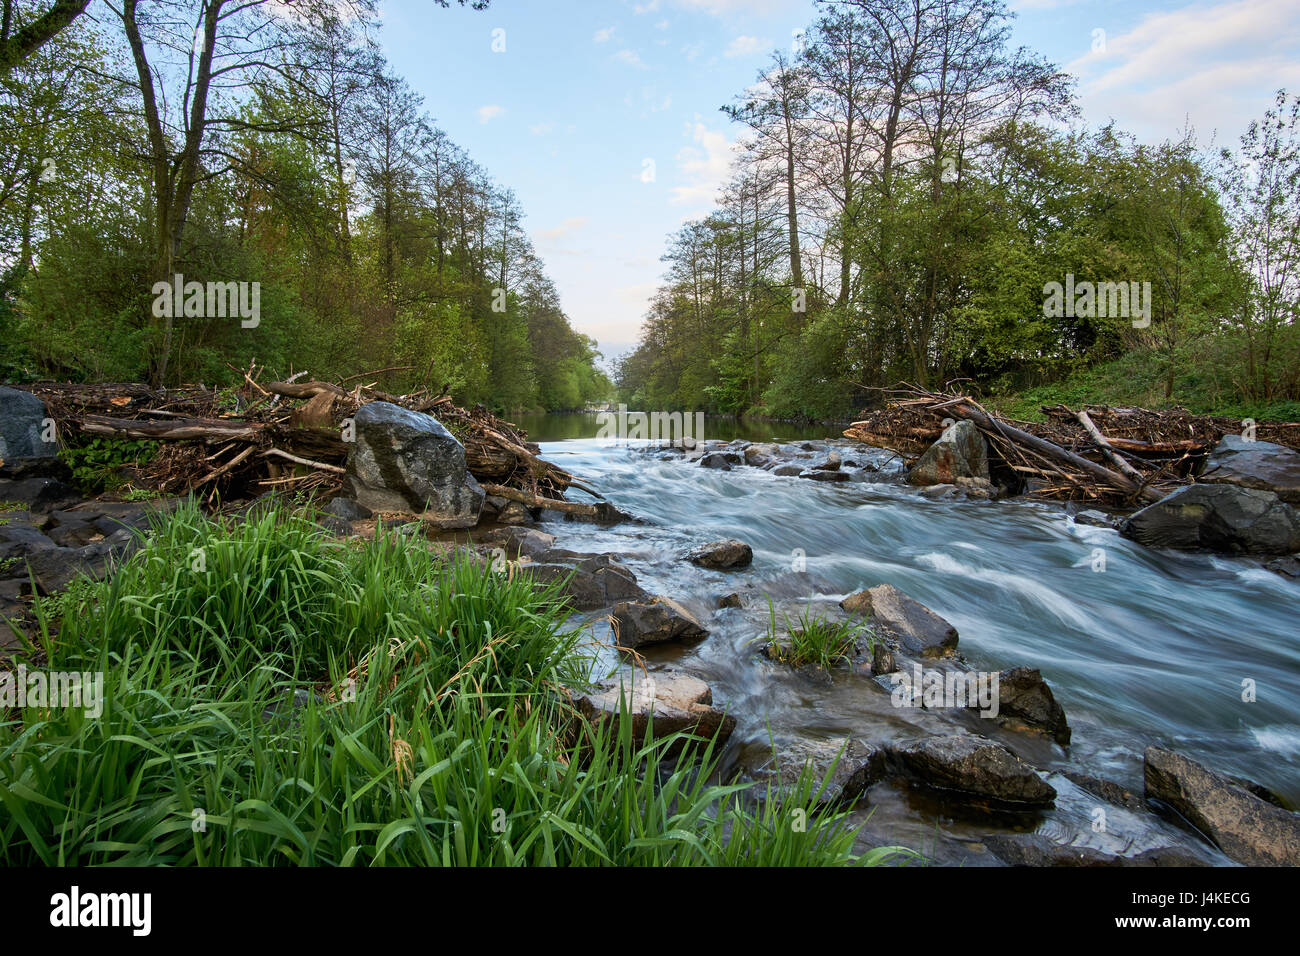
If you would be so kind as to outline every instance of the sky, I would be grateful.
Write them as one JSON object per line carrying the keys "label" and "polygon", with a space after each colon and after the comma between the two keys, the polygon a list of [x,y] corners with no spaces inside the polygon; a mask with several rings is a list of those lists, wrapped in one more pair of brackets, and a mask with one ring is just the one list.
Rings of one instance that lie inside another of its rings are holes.
{"label": "sky", "polygon": [[[751,84],[776,48],[791,49],[796,34],[817,17],[813,0],[492,0],[489,10],[442,9],[430,0],[381,0],[382,46],[391,64],[424,98],[426,111],[500,184],[514,190],[526,215],[524,224],[575,328],[595,338],[607,362],[635,346],[648,303],[663,274],[665,241],[686,221],[706,215],[725,180],[740,128],[719,111]],[[1175,136],[1189,123],[1203,142],[1232,146],[1251,120],[1263,114],[1279,86],[1300,93],[1300,0],[1013,0],[1013,45],[1029,47],[1075,75],[1083,123],[1097,127],[1110,120],[1150,143]]]}

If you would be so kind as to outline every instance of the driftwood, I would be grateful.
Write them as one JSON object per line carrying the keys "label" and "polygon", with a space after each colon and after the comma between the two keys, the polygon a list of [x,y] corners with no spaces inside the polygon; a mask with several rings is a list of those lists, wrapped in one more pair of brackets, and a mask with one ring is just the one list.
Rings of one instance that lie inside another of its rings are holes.
{"label": "driftwood", "polygon": [[[1102,501],[1108,504],[1130,506],[1157,500],[1178,484],[1190,482],[1211,449],[1226,434],[1241,432],[1244,424],[1240,420],[1193,415],[1181,409],[1160,412],[1144,409],[1095,406],[1072,410],[1060,405],[1042,408],[1046,422],[1013,422],[989,411],[968,395],[937,393],[910,387],[887,390],[887,406],[867,413],[843,432],[845,436],[913,458],[920,456],[942,434],[946,420],[965,419],[976,425],[989,443],[991,467],[1013,486],[1028,477],[1034,481],[1028,492],[1038,496]],[[1257,423],[1257,437],[1300,449],[1300,423]]]}
{"label": "driftwood", "polygon": [[482,484],[481,486],[487,494],[518,502],[530,507],[549,509],[564,513],[592,517],[599,516],[599,510],[596,506],[557,499],[547,498],[518,489],[495,484]]}
{"label": "driftwood", "polygon": [[[456,406],[448,395],[431,396],[427,389],[400,396],[375,388],[373,383],[344,385],[310,379],[302,372],[283,381],[259,382],[256,367],[232,370],[243,380],[239,388],[219,390],[197,385],[158,390],[139,383],[37,383],[23,387],[44,400],[61,436],[75,433],[160,442],[160,449],[148,463],[135,469],[132,482],[170,495],[204,487],[212,499],[257,492],[256,486],[273,485],[323,493],[339,491],[348,452],[342,429],[363,403],[385,401],[435,416],[464,446],[468,471],[483,484],[534,498],[545,508],[592,516],[600,509],[563,500],[564,492],[572,486],[600,498],[595,490],[565,470],[539,457],[540,449],[523,430],[479,406],[469,410]],[[377,370],[343,380],[367,379],[387,370]]]}

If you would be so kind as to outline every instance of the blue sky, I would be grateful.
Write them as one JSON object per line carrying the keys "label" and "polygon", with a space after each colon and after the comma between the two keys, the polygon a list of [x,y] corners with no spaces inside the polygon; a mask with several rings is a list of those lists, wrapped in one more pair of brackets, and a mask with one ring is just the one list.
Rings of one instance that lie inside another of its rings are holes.
{"label": "blue sky", "polygon": [[[664,241],[683,221],[708,213],[716,189],[726,180],[731,146],[741,132],[718,111],[748,85],[776,47],[790,48],[793,34],[816,18],[813,0],[493,0],[490,10],[441,9],[428,0],[382,0],[383,48],[392,65],[425,97],[425,106],[440,126],[500,183],[514,189],[527,215],[525,225],[556,284],[574,326],[596,338],[608,359],[634,346],[649,298],[662,274]],[[1084,122],[1097,126],[1110,119],[1151,142],[1173,135],[1189,121],[1203,139],[1232,144],[1251,119],[1263,113],[1278,86],[1300,92],[1300,3],[1295,0],[1230,0],[1189,3],[1176,0],[1016,0],[1013,42],[1037,50],[1076,75]],[[1094,51],[1095,31],[1104,31],[1104,50]]]}

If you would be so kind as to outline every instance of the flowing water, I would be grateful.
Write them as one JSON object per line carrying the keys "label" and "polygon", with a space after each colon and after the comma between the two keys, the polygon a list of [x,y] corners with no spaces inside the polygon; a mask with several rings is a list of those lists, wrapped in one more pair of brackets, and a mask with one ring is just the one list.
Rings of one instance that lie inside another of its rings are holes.
{"label": "flowing water", "polygon": [[[671,661],[711,683],[716,702],[739,720],[725,759],[741,769],[760,764],[773,745],[854,735],[871,743],[919,736],[936,728],[930,711],[895,709],[885,688],[848,672],[822,683],[760,658],[756,640],[768,631],[767,593],[783,608],[833,608],[845,594],[883,582],[893,584],[951,622],[960,631],[959,653],[978,671],[1025,665],[1040,668],[1066,712],[1074,735],[1068,751],[1037,736],[979,728],[1044,770],[1072,769],[1112,779],[1142,795],[1142,750],[1151,743],[1175,748],[1221,772],[1248,777],[1300,803],[1300,585],[1246,559],[1150,550],[1103,528],[1076,523],[1062,506],[1024,501],[928,500],[900,481],[899,465],[885,452],[846,442],[842,455],[882,466],[878,481],[830,484],[774,475],[760,469],[712,470],[640,443],[618,445],[596,438],[596,418],[589,415],[522,419],[546,457],[593,483],[610,501],[646,521],[608,527],[566,522],[551,526],[563,548],[618,553],[648,591],[674,597],[700,616],[711,636],[693,647],[654,647],[651,660]],[[907,844],[940,860],[979,863],[988,819],[958,819],[902,785],[873,787],[863,841]],[[1056,840],[1127,852],[1189,841],[1181,831],[1149,814],[1132,814],[1108,806],[1105,833],[1095,827],[1097,799],[1055,773],[1049,780],[1059,791],[1056,810],[999,821],[1001,826],[1042,831]],[[723,537],[737,537],[754,547],[753,566],[739,571],[707,571],[680,559],[685,548]],[[747,423],[724,433],[710,426],[709,437],[790,440],[837,437],[833,429]],[[716,610],[719,596],[755,589],[744,608]],[[1214,850],[1196,850],[1208,861],[1225,862]]]}

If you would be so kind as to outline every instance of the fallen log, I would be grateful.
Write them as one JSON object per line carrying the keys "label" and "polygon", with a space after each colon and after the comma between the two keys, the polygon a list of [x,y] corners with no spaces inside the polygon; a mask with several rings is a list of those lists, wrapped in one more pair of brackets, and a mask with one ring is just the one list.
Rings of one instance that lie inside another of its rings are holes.
{"label": "fallen log", "polygon": [[257,441],[267,425],[218,419],[201,419],[191,418],[160,421],[143,421],[90,415],[79,417],[73,420],[81,430],[90,433],[137,439],[165,441],[202,441],[207,442],[236,440]]}
{"label": "fallen log", "polygon": [[1153,502],[1163,497],[1159,492],[1134,482],[1125,475],[1115,472],[1054,444],[1008,424],[996,421],[983,411],[975,407],[968,400],[946,406],[946,411],[954,416],[971,421],[985,433],[994,437],[1000,436],[1014,444],[1022,445],[1045,457],[1064,463],[1096,480],[1122,492],[1127,496]]}
{"label": "fallen log", "polygon": [[549,509],[563,513],[592,517],[599,517],[600,511],[596,506],[556,499],[547,498],[517,489],[497,484],[482,484],[481,486],[487,494],[518,502],[530,507]]}
{"label": "fallen log", "polygon": [[1081,410],[1075,414],[1077,418],[1093,439],[1102,453],[1126,475],[1140,486],[1144,480],[1142,475],[1114,451],[1107,439],[1098,429],[1086,410]]}

